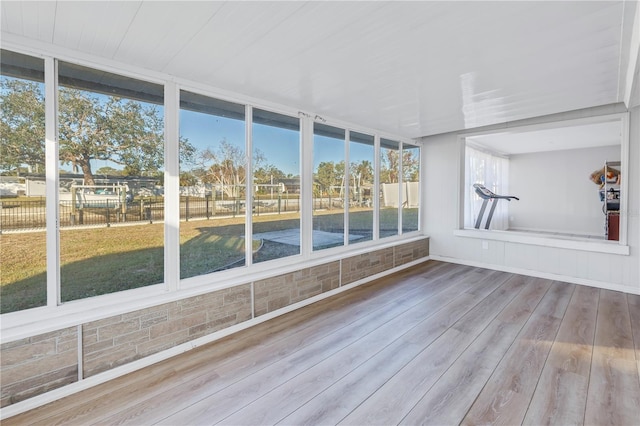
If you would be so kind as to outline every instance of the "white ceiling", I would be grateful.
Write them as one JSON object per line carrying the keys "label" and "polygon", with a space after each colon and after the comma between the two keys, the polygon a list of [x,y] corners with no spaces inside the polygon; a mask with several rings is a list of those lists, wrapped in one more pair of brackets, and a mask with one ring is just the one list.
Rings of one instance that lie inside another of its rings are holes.
{"label": "white ceiling", "polygon": [[415,137],[626,101],[633,93],[629,83],[636,74],[635,92],[637,97],[638,41],[632,38],[637,1],[532,2],[304,2],[74,1],[17,2],[1,1],[1,27],[3,39],[15,44],[44,43],[77,52],[163,73],[256,98],[407,137]]}

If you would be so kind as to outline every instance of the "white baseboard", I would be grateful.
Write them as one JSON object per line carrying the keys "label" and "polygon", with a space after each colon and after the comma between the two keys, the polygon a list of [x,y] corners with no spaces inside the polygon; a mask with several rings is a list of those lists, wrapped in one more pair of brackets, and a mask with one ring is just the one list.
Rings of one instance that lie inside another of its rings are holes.
{"label": "white baseboard", "polygon": [[523,275],[530,276],[558,281],[616,291],[632,294],[640,295],[640,288],[633,288],[626,286],[576,277],[545,272],[527,269],[511,267],[502,265],[498,265],[481,262],[436,255],[430,255],[428,259],[452,263],[484,268]]}

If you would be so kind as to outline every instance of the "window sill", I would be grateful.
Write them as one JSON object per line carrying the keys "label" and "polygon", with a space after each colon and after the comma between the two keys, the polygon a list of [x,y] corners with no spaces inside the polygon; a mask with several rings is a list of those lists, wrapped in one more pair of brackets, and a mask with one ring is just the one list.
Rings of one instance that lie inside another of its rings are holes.
{"label": "window sill", "polygon": [[585,238],[557,236],[553,236],[542,234],[528,233],[513,231],[483,230],[477,229],[462,229],[453,231],[455,236],[480,239],[524,244],[584,251],[591,252],[624,255],[629,255],[629,245],[623,245],[616,241],[590,240]]}

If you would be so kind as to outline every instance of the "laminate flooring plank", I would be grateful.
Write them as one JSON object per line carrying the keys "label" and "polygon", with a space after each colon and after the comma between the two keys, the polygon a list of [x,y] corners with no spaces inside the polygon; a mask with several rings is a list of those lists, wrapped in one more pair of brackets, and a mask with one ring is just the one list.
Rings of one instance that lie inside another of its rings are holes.
{"label": "laminate flooring plank", "polygon": [[[256,326],[189,352],[84,391],[7,420],[7,424],[26,424],[81,423],[91,421],[114,414],[114,406],[121,410],[151,399],[173,387],[183,384],[196,388],[191,381],[202,382],[216,377],[216,373],[208,374],[212,364],[217,362],[226,363],[248,357],[253,363],[259,363],[254,354],[255,348],[259,347],[267,360],[271,357],[281,355],[280,351],[294,350],[309,343],[307,328],[313,327],[315,337],[321,336],[323,332],[329,334],[362,316],[383,309],[396,302],[396,298],[402,300],[410,300],[420,294],[431,294],[448,287],[452,278],[468,273],[475,268],[430,261],[411,269],[414,273],[399,274],[379,279],[328,299]],[[242,369],[256,367],[243,365]],[[283,349],[279,346],[286,342]]]}
{"label": "laminate flooring plank", "polygon": [[[428,339],[428,334],[424,335],[422,330],[415,329],[381,351],[312,399],[280,422],[284,425],[313,425],[336,424],[356,408],[367,398],[381,387],[426,347],[433,341],[433,337]],[[490,306],[494,316],[515,297],[531,298],[529,292],[522,296],[518,296],[525,286],[525,277],[509,275],[507,281],[498,289],[488,296],[478,305],[474,309],[474,313],[470,314],[453,324],[458,325],[467,321],[480,323],[483,318],[493,316],[485,306]]]}
{"label": "laminate flooring plank", "polygon": [[[400,423],[405,425],[422,424],[430,425],[451,424],[459,424],[507,351],[513,343],[536,306],[532,304],[539,302],[547,288],[542,282],[538,281],[539,288],[531,285],[535,279],[516,276],[516,279],[528,284],[526,291],[520,292],[499,315],[494,318],[488,326],[441,377],[416,405],[411,410]],[[469,330],[465,325],[464,330]]]}
{"label": "laminate flooring plank", "polygon": [[[577,286],[571,296],[568,284],[441,262],[430,261],[360,286],[162,362],[1,422],[4,426],[31,424],[134,424],[210,424],[220,420],[225,424],[313,424],[360,423],[371,415],[378,415],[370,424],[456,424],[496,423],[523,424],[611,424],[640,426],[640,296]],[[177,415],[193,409],[199,406],[190,417]],[[549,338],[555,325],[558,334]]]}
{"label": "laminate flooring plank", "polygon": [[516,339],[503,358],[462,421],[463,425],[492,424],[516,425],[522,422],[551,348],[558,331],[575,286],[570,284],[554,282],[545,296],[540,302]]}
{"label": "laminate flooring plank", "polygon": [[[486,305],[494,305],[505,299],[513,297],[516,291],[510,286],[505,289],[495,290],[507,281],[509,274],[483,271],[476,284],[469,288],[468,292],[464,293],[435,313],[428,316],[415,326],[401,334],[406,319],[398,318],[371,334],[305,371],[223,420],[222,424],[239,425],[274,424],[289,414],[346,375],[385,350],[392,358],[409,360],[476,306],[484,304],[484,297],[493,297]],[[386,342],[371,339],[376,333],[388,336]],[[321,423],[327,423],[325,418]]]}
{"label": "laminate flooring plank", "polygon": [[593,344],[595,334],[599,289],[583,286],[577,286],[559,330],[525,417],[524,424],[529,425],[576,425],[583,423],[589,381]]}
{"label": "laminate flooring plank", "polygon": [[627,299],[629,307],[630,316],[632,331],[633,338],[634,342],[635,354],[639,379],[640,381],[640,295],[627,294]]}
{"label": "laminate flooring plank", "polygon": [[627,298],[625,294],[608,290],[600,290],[600,297],[587,402],[584,423],[590,425],[635,425],[640,424],[640,385],[638,379],[637,365],[634,346]]}
{"label": "laminate flooring plank", "polygon": [[[453,327],[448,330],[424,350],[339,423],[359,425],[366,424],[397,424],[408,414],[415,405],[496,316],[501,310],[488,314],[486,310],[481,308],[466,315],[460,322],[468,324],[464,329],[469,331],[461,331]],[[540,300],[549,288],[549,282],[538,282],[530,286],[534,295]]]}
{"label": "laminate flooring plank", "polygon": [[[425,287],[423,292],[410,298],[394,299],[393,303],[386,305],[384,309],[361,316],[355,321],[323,337],[317,336],[311,330],[306,338],[309,344],[288,355],[280,353],[268,357],[270,363],[254,369],[233,368],[230,372],[228,366],[217,370],[218,376],[216,380],[197,389],[176,389],[144,404],[140,404],[131,411],[124,412],[105,420],[112,421],[123,415],[128,419],[135,419],[141,411],[146,412],[145,418],[170,424],[182,424],[201,421],[210,422],[221,419],[260,396],[279,384],[359,339],[415,306],[430,309],[439,308],[459,293],[459,289],[469,285],[467,276],[474,270],[459,269],[465,272],[447,280],[435,288]],[[258,353],[262,359],[264,354]]]}

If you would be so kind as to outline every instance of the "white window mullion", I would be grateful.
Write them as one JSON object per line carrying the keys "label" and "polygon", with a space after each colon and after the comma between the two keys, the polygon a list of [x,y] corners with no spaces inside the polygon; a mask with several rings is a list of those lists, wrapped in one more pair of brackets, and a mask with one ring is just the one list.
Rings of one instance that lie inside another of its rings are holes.
{"label": "white window mullion", "polygon": [[59,186],[58,163],[59,156],[58,133],[58,98],[57,61],[52,58],[45,58],[44,63],[45,97],[45,156],[46,192],[46,224],[47,306],[52,307],[61,303],[60,280],[60,271],[59,220]]}
{"label": "white window mullion", "polygon": [[419,179],[418,186],[419,190],[418,191],[418,230],[423,231],[424,224],[425,222],[422,216],[425,210],[422,205],[422,200],[426,198],[422,196],[426,188],[423,170],[423,164],[425,163],[423,160],[423,154],[424,150],[422,146],[420,145],[419,155],[418,159],[419,163],[418,178]]}
{"label": "white window mullion", "polygon": [[349,208],[350,194],[349,190],[350,184],[350,168],[349,166],[350,162],[349,158],[350,136],[350,132],[347,128],[345,131],[345,149],[344,155],[345,161],[343,181],[344,187],[344,196],[343,200],[344,214],[344,244],[345,246],[349,244]]}
{"label": "white window mullion", "polygon": [[246,186],[245,193],[246,202],[245,203],[246,209],[245,213],[246,217],[245,224],[245,252],[246,266],[251,266],[253,259],[253,246],[252,242],[253,228],[253,194],[254,190],[253,173],[253,151],[252,122],[253,117],[252,113],[253,109],[250,105],[245,105],[245,144],[246,148],[245,165],[245,182]]}
{"label": "white window mullion", "polygon": [[175,291],[178,287],[180,276],[180,240],[179,236],[180,214],[179,169],[179,90],[175,82],[167,82],[164,87],[164,106],[165,131],[164,135],[165,145],[165,178],[164,185],[165,189],[164,202],[165,215],[164,234],[164,277],[167,291]]}
{"label": "white window mullion", "polygon": [[381,165],[380,150],[381,150],[380,143],[380,136],[376,134],[374,137],[374,185],[373,192],[371,195],[373,199],[373,240],[377,240],[381,237],[379,235],[380,217],[380,169]]}
{"label": "white window mullion", "polygon": [[309,257],[312,251],[313,209],[313,120],[309,117],[303,114],[301,118],[301,192],[300,196],[301,208],[301,253],[305,259]]}
{"label": "white window mullion", "polygon": [[403,179],[403,165],[404,151],[403,153],[404,146],[403,142],[399,142],[398,161],[398,198],[398,235],[402,235],[402,229],[403,231],[402,222],[402,216],[404,205],[404,197],[405,191]]}

